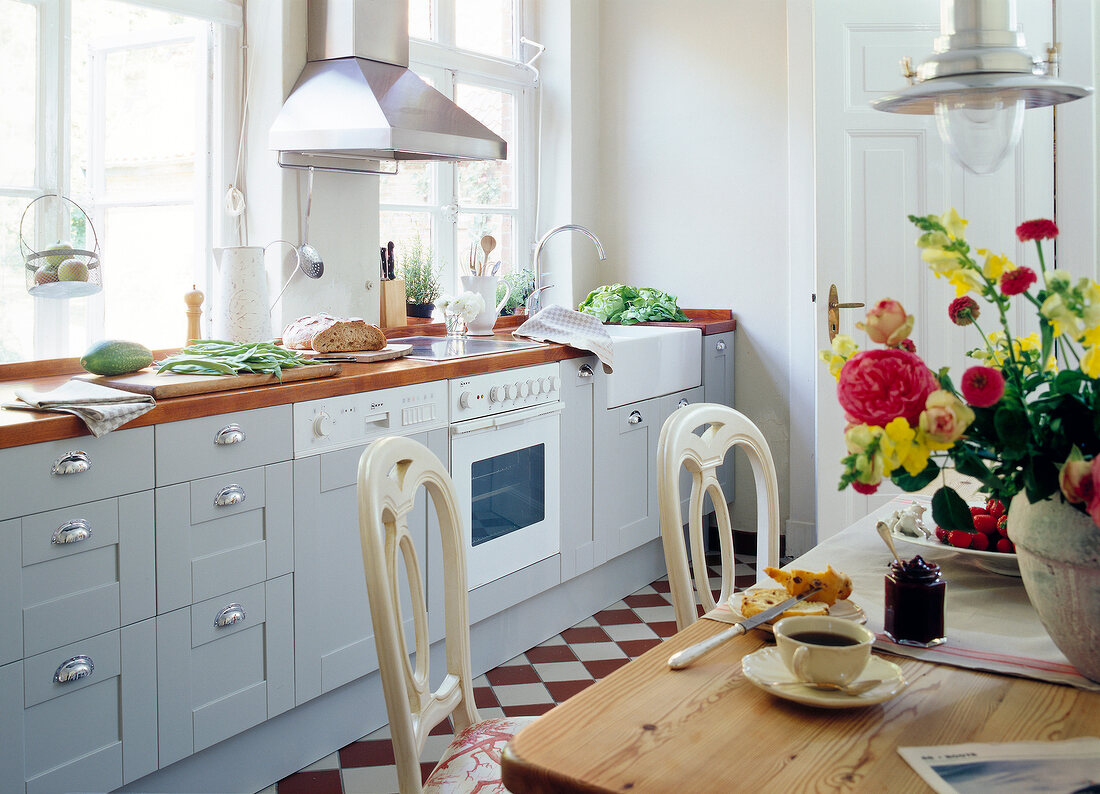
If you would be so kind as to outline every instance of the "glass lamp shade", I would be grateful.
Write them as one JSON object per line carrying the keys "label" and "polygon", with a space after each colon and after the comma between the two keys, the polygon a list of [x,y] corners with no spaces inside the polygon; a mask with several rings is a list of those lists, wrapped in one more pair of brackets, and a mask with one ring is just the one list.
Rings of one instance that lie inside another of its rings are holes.
{"label": "glass lamp shade", "polygon": [[983,93],[950,94],[936,100],[934,110],[941,139],[947,144],[953,158],[971,172],[982,175],[996,171],[1018,142],[1022,131],[1025,101],[1019,94],[1011,93]]}

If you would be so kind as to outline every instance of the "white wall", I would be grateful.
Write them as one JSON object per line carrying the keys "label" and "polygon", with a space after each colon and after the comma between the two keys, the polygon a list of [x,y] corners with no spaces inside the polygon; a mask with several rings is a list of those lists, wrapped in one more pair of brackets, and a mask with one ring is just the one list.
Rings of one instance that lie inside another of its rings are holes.
{"label": "white wall", "polygon": [[[600,0],[598,24],[598,82],[589,87],[592,107],[597,107],[599,217],[593,227],[605,244],[608,260],[598,266],[574,267],[574,292],[581,297],[598,284],[621,282],[660,288],[678,296],[682,307],[731,308],[737,316],[735,406],[760,426],[771,448],[780,484],[783,517],[789,515],[789,350],[788,195],[786,13],[784,3],[749,0]],[[756,525],[751,471],[747,465],[738,465],[733,521],[736,527],[750,529]],[[578,249],[593,259],[587,240]]]}

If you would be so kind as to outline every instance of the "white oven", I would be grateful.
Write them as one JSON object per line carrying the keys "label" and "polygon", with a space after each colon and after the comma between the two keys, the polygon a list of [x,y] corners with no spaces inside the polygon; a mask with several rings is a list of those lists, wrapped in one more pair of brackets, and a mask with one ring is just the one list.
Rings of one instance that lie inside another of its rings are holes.
{"label": "white oven", "polygon": [[468,587],[473,589],[560,552],[560,367],[555,363],[494,372],[451,380],[449,392],[451,427],[451,467],[466,530]]}

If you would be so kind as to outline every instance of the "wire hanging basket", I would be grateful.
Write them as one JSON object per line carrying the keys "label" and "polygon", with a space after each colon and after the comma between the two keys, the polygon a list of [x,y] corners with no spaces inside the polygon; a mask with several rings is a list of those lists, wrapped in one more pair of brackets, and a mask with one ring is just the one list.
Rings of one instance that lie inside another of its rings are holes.
{"label": "wire hanging basket", "polygon": [[[98,238],[90,216],[75,202],[62,194],[44,194],[30,202],[24,210],[20,221],[19,234],[20,251],[24,259],[26,287],[29,294],[39,297],[55,299],[65,299],[92,295],[102,291],[102,266]],[[59,244],[41,251],[34,250],[24,239],[23,226],[27,214],[36,203],[47,198],[59,198],[70,203],[84,215],[87,229],[91,231],[94,243],[92,250],[70,248],[67,244]]]}

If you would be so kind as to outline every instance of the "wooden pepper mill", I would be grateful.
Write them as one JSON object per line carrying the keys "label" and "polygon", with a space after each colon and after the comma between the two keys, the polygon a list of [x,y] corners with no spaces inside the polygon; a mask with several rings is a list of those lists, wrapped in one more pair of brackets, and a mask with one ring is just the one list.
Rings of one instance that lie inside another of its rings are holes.
{"label": "wooden pepper mill", "polygon": [[202,339],[200,318],[202,313],[201,306],[204,300],[204,296],[203,292],[197,290],[194,284],[192,290],[184,294],[184,300],[187,306],[186,314],[187,316],[187,334],[185,342],[185,346],[190,344],[191,340]]}

